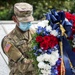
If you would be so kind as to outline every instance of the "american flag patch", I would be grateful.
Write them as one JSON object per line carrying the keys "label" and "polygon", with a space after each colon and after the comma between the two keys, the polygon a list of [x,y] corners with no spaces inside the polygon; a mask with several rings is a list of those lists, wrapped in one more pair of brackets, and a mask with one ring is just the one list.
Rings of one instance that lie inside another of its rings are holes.
{"label": "american flag patch", "polygon": [[5,52],[8,52],[10,50],[11,44],[6,44],[5,48],[4,49]]}

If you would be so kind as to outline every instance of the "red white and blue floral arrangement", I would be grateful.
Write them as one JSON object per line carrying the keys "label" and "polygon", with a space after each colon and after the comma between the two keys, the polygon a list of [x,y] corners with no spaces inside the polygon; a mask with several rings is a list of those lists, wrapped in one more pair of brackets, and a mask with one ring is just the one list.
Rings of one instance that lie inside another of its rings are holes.
{"label": "red white and blue floral arrangement", "polygon": [[[36,33],[33,35],[32,46],[34,57],[33,56],[36,65],[39,73],[37,74],[42,75],[61,75],[60,72],[61,68],[60,70],[61,66],[60,68],[61,64],[61,60],[62,56],[61,55],[59,42],[60,40],[63,44],[63,54],[64,52],[63,56],[65,55],[64,49],[65,50],[66,50],[66,52],[68,56],[67,59],[68,58],[72,59],[70,58],[72,57],[68,57],[70,56],[72,56],[68,53],[66,49],[67,49],[70,51],[69,49],[71,49],[71,48],[68,48],[70,46],[72,47],[72,48],[72,51],[73,49],[75,51],[73,47],[72,46],[74,45],[70,45],[68,44],[70,43],[69,40],[72,40],[70,41],[74,43],[73,40],[73,39],[75,32],[75,18],[73,18],[73,16],[75,17],[75,16],[71,14],[68,12],[61,11],[57,12],[56,10],[53,10],[51,11],[50,12],[46,14],[46,18],[47,20],[46,22],[42,21],[39,23],[38,23],[39,25],[36,30]],[[62,26],[65,30],[64,34],[68,35],[67,36],[67,38],[65,35],[61,35],[63,30],[61,30],[60,25],[62,25]],[[69,70],[69,73],[65,64],[66,73],[65,75],[71,74]],[[65,57],[64,59],[63,57],[64,64],[66,63]],[[66,46],[66,42],[67,44],[68,47],[65,47]],[[66,41],[67,39],[68,41]],[[71,53],[73,52],[74,53],[73,51]]]}

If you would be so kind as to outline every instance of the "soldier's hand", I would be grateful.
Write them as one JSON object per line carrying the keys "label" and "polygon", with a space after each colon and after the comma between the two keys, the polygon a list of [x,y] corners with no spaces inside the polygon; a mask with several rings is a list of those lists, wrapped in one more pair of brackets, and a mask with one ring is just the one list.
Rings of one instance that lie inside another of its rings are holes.
{"label": "soldier's hand", "polygon": [[33,62],[33,60],[31,59],[26,59],[26,57],[23,61],[23,63],[28,64]]}

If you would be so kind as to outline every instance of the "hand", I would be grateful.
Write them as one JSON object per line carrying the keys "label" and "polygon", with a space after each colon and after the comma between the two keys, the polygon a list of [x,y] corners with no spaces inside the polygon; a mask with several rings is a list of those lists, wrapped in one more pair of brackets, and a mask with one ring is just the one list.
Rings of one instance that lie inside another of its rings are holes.
{"label": "hand", "polygon": [[27,64],[34,62],[33,61],[32,59],[28,59],[24,58],[23,61],[26,65]]}

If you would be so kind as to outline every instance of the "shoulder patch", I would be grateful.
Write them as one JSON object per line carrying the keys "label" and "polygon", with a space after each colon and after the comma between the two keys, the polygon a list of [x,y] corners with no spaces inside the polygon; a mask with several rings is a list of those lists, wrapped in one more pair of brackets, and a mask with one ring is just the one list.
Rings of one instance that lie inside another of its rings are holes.
{"label": "shoulder patch", "polygon": [[8,42],[4,48],[4,51],[7,52],[9,51],[11,46],[13,46],[9,43]]}

